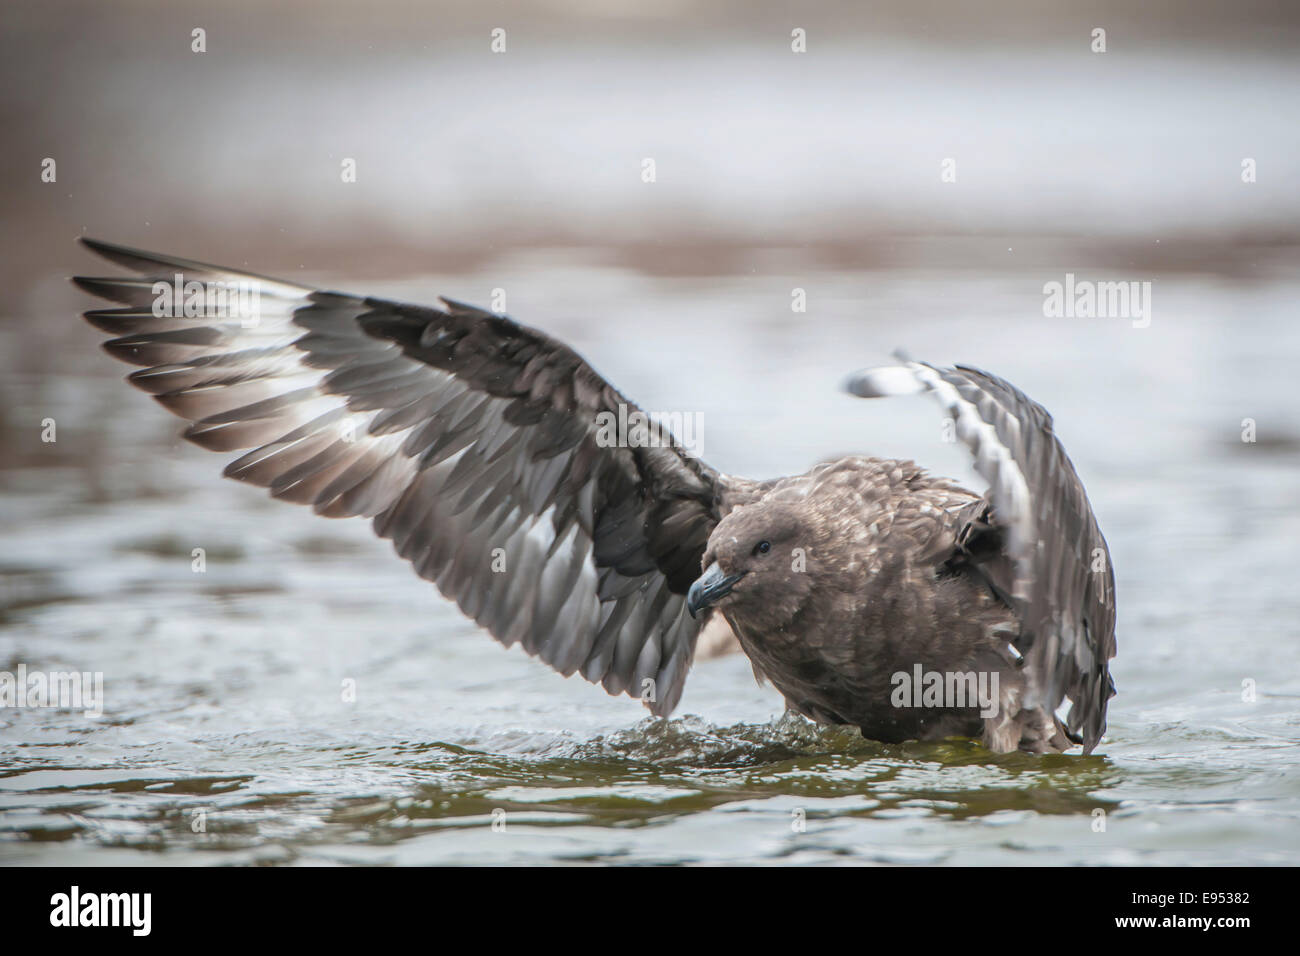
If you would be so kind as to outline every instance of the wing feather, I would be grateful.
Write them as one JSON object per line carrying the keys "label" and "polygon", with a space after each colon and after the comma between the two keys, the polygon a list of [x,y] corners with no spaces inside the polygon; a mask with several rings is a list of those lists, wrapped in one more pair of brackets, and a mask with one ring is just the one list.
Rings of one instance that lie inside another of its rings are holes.
{"label": "wing feather", "polygon": [[1082,736],[1085,754],[1093,751],[1105,730],[1108,699],[1115,693],[1108,662],[1116,654],[1114,577],[1109,551],[1080,478],[1056,436],[1050,414],[1009,383],[978,369],[962,366],[946,369],[900,357],[901,365],[855,373],[845,387],[862,398],[927,391],[940,401],[956,424],[957,435],[974,455],[976,471],[990,484],[985,500],[968,509],[958,536],[968,548],[978,548],[985,528],[997,530],[998,554],[977,556],[975,566],[1018,612],[1023,630],[1014,643],[1024,656],[1041,704],[1054,713],[1066,697],[1072,702],[1065,722],[1072,733]]}

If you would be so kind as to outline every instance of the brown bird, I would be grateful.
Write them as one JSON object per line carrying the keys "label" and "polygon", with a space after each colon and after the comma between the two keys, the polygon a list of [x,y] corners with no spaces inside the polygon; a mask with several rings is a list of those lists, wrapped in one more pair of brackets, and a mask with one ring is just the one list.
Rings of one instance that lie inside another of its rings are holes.
{"label": "brown bird", "polygon": [[[848,724],[883,742],[970,735],[997,751],[1093,750],[1104,732],[1115,638],[1114,584],[1108,551],[1085,493],[1044,409],[997,377],[967,367],[944,369],[909,360],[852,376],[846,388],[862,397],[927,391],[942,402],[990,488],[981,496],[904,461],[854,457],[823,463],[803,475],[759,482],[723,475],[694,457],[652,423],[631,440],[611,441],[607,423],[641,413],[566,345],[508,318],[447,299],[429,308],[325,291],[209,265],[83,239],[88,248],[143,277],[75,278],[80,288],[124,306],[87,312],[111,355],[141,367],[127,379],[190,424],[184,437],[210,450],[246,450],[223,472],[330,517],[365,516],[414,568],[506,647],[517,643],[559,671],[641,699],[658,716],[677,706],[704,621],[723,616],[756,670],[782,693],[789,708],[822,723]],[[1064,722],[1055,715],[1066,697],[1072,703]]]}

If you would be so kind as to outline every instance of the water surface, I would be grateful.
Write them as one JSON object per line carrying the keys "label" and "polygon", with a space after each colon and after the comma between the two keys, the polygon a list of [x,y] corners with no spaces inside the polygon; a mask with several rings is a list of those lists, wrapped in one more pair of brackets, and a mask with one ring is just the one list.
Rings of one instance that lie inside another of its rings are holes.
{"label": "water surface", "polygon": [[[969,742],[888,746],[789,717],[740,656],[698,663],[677,715],[669,722],[494,644],[357,521],[327,521],[218,476],[224,459],[178,440],[179,423],[119,380],[127,370],[97,351],[98,332],[69,327],[88,302],[50,278],[27,311],[0,324],[5,468],[0,486],[0,668],[103,671],[107,701],[102,718],[52,709],[0,710],[0,862],[24,864],[520,863],[524,862],[1058,864],[1271,864],[1300,862],[1300,590],[1294,585],[1300,433],[1289,383],[1300,338],[1290,312],[1300,288],[1284,275],[1241,282],[1187,273],[1155,276],[1155,317],[1147,330],[1121,319],[1044,319],[1041,270],[782,273],[779,266],[718,276],[673,279],[602,267],[579,250],[521,261],[502,259],[471,273],[369,283],[322,276],[326,284],[429,301],[438,292],[480,302],[507,276],[515,314],[566,339],[644,408],[699,413],[704,421],[703,457],[722,470],[761,477],[802,470],[825,456],[853,451],[914,457],[946,474],[969,475],[961,450],[943,442],[938,410],[921,399],[866,404],[837,393],[844,372],[883,361],[896,345],[935,361],[968,361],[1005,375],[1048,406],[1088,488],[1115,556],[1120,646],[1109,734],[1095,756],[994,755]],[[808,289],[809,313],[791,316],[792,287]],[[57,442],[40,442],[41,420],[57,421]],[[1240,441],[1242,419],[1256,420],[1259,441]],[[191,570],[194,547],[206,549],[206,571]],[[343,681],[355,681],[356,701],[344,702]]]}

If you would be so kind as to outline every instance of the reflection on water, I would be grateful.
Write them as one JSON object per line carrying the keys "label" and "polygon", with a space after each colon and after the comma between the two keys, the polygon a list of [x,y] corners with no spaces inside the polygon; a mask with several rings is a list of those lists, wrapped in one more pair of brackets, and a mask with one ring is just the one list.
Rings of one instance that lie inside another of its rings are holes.
{"label": "reflection on water", "polygon": [[[387,847],[457,830],[470,842],[500,839],[500,845],[481,848],[491,856],[501,849],[524,858],[539,855],[530,836],[536,828],[574,828],[572,859],[617,859],[629,845],[679,847],[679,861],[748,859],[768,846],[779,855],[800,852],[808,836],[881,824],[891,833],[910,822],[980,822],[995,830],[1044,814],[1087,818],[1095,809],[1117,810],[1119,803],[1100,794],[1119,776],[1106,759],[994,755],[967,741],[889,746],[866,741],[853,732],[818,727],[791,715],[770,724],[717,727],[693,716],[664,722],[648,718],[631,729],[581,742],[553,743],[541,752],[500,754],[438,742],[335,751],[334,785],[307,772],[294,790],[277,790],[272,779],[244,774],[196,776],[49,767],[0,777],[0,795],[21,794],[28,810],[9,813],[6,831],[34,842],[85,841],[104,847],[195,852],[244,860],[327,859],[388,860]],[[859,845],[823,847],[830,852],[886,861],[938,861],[950,854],[947,848],[918,849],[867,840]],[[716,836],[704,845],[677,836],[679,824],[693,834],[692,817],[720,813]],[[373,783],[399,773],[409,783],[390,792],[356,792],[352,766]],[[443,858],[436,841],[403,853],[404,860]],[[646,832],[609,839],[599,828]]]}
{"label": "reflection on water", "polygon": [[[1290,579],[1300,527],[1294,496],[1299,437],[1286,370],[1300,352],[1293,281],[1226,283],[1185,274],[1156,277],[1156,320],[1144,331],[1119,321],[1043,319],[1040,275],[1009,272],[988,277],[899,272],[661,279],[557,260],[383,285],[388,293],[419,300],[492,288],[498,269],[533,303],[521,317],[565,337],[644,407],[698,413],[706,424],[704,457],[723,470],[758,476],[801,470],[822,456],[850,451],[912,456],[944,473],[968,475],[961,453],[943,441],[937,412],[924,402],[858,403],[835,391],[842,374],[904,345],[921,358],[969,361],[1004,374],[1048,405],[1092,495],[1115,556],[1120,602],[1118,685],[1107,742],[1094,757],[994,755],[967,741],[887,746],[790,717],[738,656],[698,664],[676,720],[648,720],[641,708],[498,647],[413,574],[359,521],[329,522],[218,477],[222,459],[177,440],[178,423],[119,381],[126,369],[103,356],[72,314],[87,303],[51,284],[32,320],[1,325],[5,473],[0,491],[0,669],[103,671],[107,704],[102,719],[54,709],[0,710],[0,861],[32,863],[488,863],[542,861],[963,863],[1275,863],[1299,861],[1300,597]],[[809,288],[810,314],[790,322],[789,288]],[[1257,420],[1261,441],[1242,445],[1237,436],[1243,417]],[[44,418],[58,422],[57,442],[39,441]],[[206,571],[193,572],[192,548],[206,549]],[[356,702],[343,701],[342,682],[355,681]],[[599,292],[575,304],[573,288]]]}

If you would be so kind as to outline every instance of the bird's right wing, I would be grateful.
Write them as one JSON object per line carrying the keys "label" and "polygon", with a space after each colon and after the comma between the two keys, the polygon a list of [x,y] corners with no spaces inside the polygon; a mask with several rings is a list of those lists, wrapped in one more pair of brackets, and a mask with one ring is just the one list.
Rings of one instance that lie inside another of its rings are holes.
{"label": "bird's right wing", "polygon": [[1023,633],[1015,643],[1024,656],[1042,705],[1054,713],[1065,697],[1071,701],[1066,727],[1084,740],[1084,753],[1090,753],[1104,734],[1107,702],[1114,693],[1108,662],[1116,654],[1114,577],[1109,552],[1082,484],[1054,431],[1051,415],[1008,382],[970,367],[942,368],[900,357],[900,365],[859,371],[845,384],[848,391],[863,398],[927,392],[940,402],[954,421],[957,436],[974,455],[976,472],[988,482],[988,507],[980,517],[1000,533],[998,554],[981,557],[977,567],[1020,614]]}
{"label": "bird's right wing", "polygon": [[90,323],[114,336],[104,346],[111,355],[141,367],[128,380],[190,423],[184,437],[213,451],[249,450],[224,472],[330,517],[365,516],[419,572],[506,646],[516,642],[566,676],[576,671],[609,691],[642,698],[655,714],[669,714],[681,694],[700,624],[686,613],[685,595],[699,568],[726,481],[662,433],[641,431],[611,442],[603,424],[638,411],[566,345],[502,316],[443,299],[443,307],[424,307],[328,292],[191,261],[85,240],[90,249],[139,275],[75,279],[81,288],[122,306],[85,313]]}

